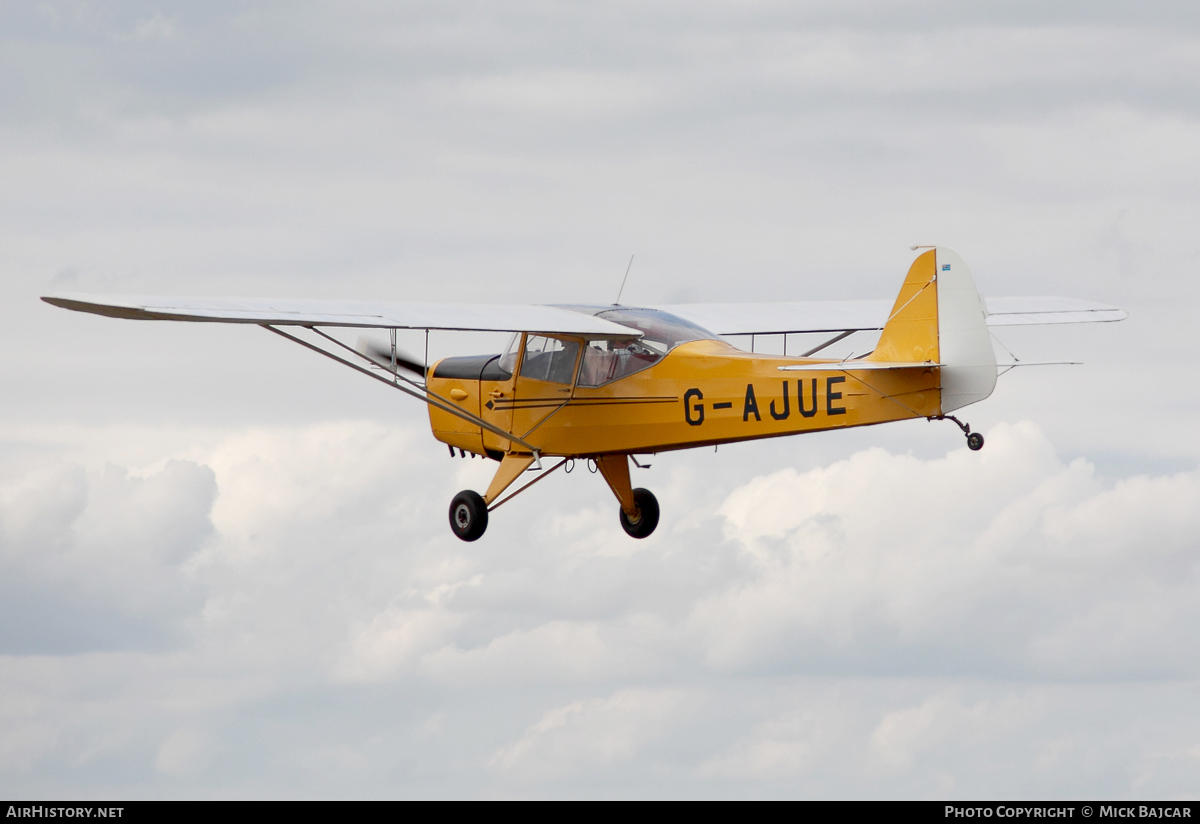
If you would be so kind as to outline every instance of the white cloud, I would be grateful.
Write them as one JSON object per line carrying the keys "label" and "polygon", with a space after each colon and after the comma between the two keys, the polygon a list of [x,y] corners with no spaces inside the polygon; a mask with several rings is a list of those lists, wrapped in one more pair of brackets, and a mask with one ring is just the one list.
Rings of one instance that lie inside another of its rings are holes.
{"label": "white cloud", "polygon": [[550,710],[519,739],[497,751],[491,762],[493,769],[521,772],[542,781],[581,771],[604,768],[633,758],[642,747],[664,735],[673,723],[677,723],[695,707],[694,698],[676,690],[631,689],[618,691],[609,697],[577,701]]}
{"label": "white cloud", "polygon": [[934,654],[942,667],[972,671],[991,666],[973,650],[986,644],[989,662],[1046,673],[1088,675],[1157,666],[1193,677],[1197,672],[1168,650],[1192,649],[1193,641],[1180,629],[1198,618],[1188,600],[1197,585],[1197,514],[1183,503],[1200,493],[1193,472],[1158,479],[1136,478],[1106,488],[1082,460],[1064,465],[1031,423],[991,429],[984,452],[955,451],[940,460],[923,460],[872,450],[807,474],[786,470],[755,480],[730,495],[723,507],[727,539],[736,542],[754,573],[698,603],[692,620],[706,639],[707,659],[717,667],[759,666],[833,655],[870,669],[874,659],[892,670],[899,648],[923,658]]}
{"label": "white cloud", "polygon": [[827,705],[795,710],[760,723],[727,750],[710,757],[700,765],[698,771],[701,776],[722,778],[737,781],[776,781],[787,782],[812,771],[833,743],[822,732],[832,726],[832,706]]}
{"label": "white cloud", "polygon": [[562,680],[584,683],[622,678],[636,672],[654,671],[660,667],[641,645],[664,639],[671,634],[656,616],[623,616],[606,622],[549,620],[528,629],[517,630],[489,639],[485,645],[464,650],[453,644],[431,652],[422,663],[422,671],[431,678],[453,684],[517,684],[544,683]]}
{"label": "white cloud", "polygon": [[978,739],[984,727],[995,731],[1020,725],[1027,720],[981,702],[969,707],[962,705],[954,691],[932,695],[919,705],[889,712],[882,719],[871,735],[871,747],[888,768],[901,771],[910,768],[918,754],[938,746],[950,739],[960,742]]}
{"label": "white cloud", "polygon": [[495,76],[462,81],[459,92],[466,104],[487,108],[494,107],[514,110],[519,112],[560,117],[567,114],[594,118],[629,114],[653,104],[655,95],[637,75],[594,72],[546,71],[542,72],[523,72],[506,76]]}
{"label": "white cloud", "polygon": [[134,26],[131,34],[119,39],[124,39],[139,42],[171,39],[176,33],[176,24],[160,12],[156,11],[150,16],[139,20]]}
{"label": "white cloud", "polygon": [[334,674],[338,679],[365,681],[376,680],[404,669],[411,670],[424,654],[440,648],[448,642],[463,619],[436,609],[411,610],[388,609],[373,619],[370,624],[353,633],[347,657],[335,668]]}
{"label": "white cloud", "polygon": [[96,474],[66,463],[36,469],[0,490],[0,567],[4,569],[3,646],[7,652],[64,651],[171,643],[180,641],[183,621],[198,612],[203,596],[186,569],[212,534],[209,512],[217,491],[211,470],[186,461],[171,460],[158,472],[139,478],[111,464]]}
{"label": "white cloud", "polygon": [[[594,497],[609,494],[593,476],[559,476],[500,511],[484,540],[467,546],[448,535],[444,501],[466,479],[467,462],[428,462],[410,430],[348,423],[231,429],[155,470],[36,469],[4,487],[5,532],[78,561],[76,589],[109,581],[107,609],[187,621],[193,641],[171,653],[84,655],[39,670],[6,658],[20,677],[0,705],[10,775],[35,773],[77,749],[92,753],[69,769],[86,770],[115,754],[141,750],[163,775],[221,786],[233,776],[215,753],[254,752],[270,761],[274,739],[240,733],[262,705],[312,691],[352,707],[388,694],[398,716],[359,741],[350,709],[342,733],[291,738],[289,758],[300,769],[347,771],[374,762],[376,746],[403,752],[423,741],[439,764],[469,760],[474,780],[495,789],[638,786],[650,769],[664,788],[843,794],[863,775],[967,795],[988,786],[966,756],[988,746],[1020,764],[1021,735],[1068,787],[1084,786],[1068,765],[1081,746],[1072,725],[1108,712],[1122,713],[1155,683],[1086,705],[1076,719],[1041,727],[1079,688],[1053,685],[1063,677],[1098,684],[1131,676],[1194,678],[1195,560],[1195,473],[1105,481],[1084,461],[1064,462],[1032,423],[993,427],[981,454],[959,448],[931,460],[872,448],[809,470],[783,469],[726,485],[717,506],[694,494],[696,458],[663,456],[644,480],[670,502],[661,533],[629,553],[605,548],[629,540]],[[201,587],[206,599],[166,613],[145,590],[169,592]],[[1157,726],[1153,736],[1174,766],[1194,745]],[[1174,780],[1136,747],[1127,762],[1150,770],[1149,787]],[[102,715],[85,711],[88,692],[106,683]],[[43,684],[79,684],[30,703]],[[84,541],[57,519],[89,524]],[[1183,694],[1170,692],[1162,706],[1186,706]],[[126,725],[116,738],[106,716]],[[546,524],[530,514],[554,510]]]}
{"label": "white cloud", "polygon": [[218,744],[215,738],[206,730],[191,728],[181,728],[171,733],[162,743],[155,759],[155,769],[162,773],[173,776],[188,776],[199,772],[207,767]]}

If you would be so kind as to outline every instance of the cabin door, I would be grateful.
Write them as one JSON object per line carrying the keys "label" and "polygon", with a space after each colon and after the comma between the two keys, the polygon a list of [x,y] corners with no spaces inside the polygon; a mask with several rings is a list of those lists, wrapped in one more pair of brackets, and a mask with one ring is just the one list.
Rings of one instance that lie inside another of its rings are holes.
{"label": "cabin door", "polygon": [[538,427],[560,409],[572,396],[582,346],[579,340],[526,334],[513,405],[512,432],[522,438],[534,437]]}

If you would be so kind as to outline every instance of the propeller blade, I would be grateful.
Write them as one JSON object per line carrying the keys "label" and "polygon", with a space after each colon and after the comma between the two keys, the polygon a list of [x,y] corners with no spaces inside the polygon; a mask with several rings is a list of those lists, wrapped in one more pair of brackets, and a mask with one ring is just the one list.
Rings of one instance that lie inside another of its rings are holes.
{"label": "propeller blade", "polygon": [[[355,349],[376,364],[390,371],[392,370],[392,352],[390,346],[385,346],[363,335],[358,340]],[[417,358],[397,348],[395,365],[398,370],[404,370],[415,374],[423,378],[425,374],[425,365]]]}

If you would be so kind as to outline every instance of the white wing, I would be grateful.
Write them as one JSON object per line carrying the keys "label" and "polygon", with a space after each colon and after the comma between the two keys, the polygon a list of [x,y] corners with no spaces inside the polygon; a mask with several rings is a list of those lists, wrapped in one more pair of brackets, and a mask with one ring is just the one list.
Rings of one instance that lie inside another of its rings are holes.
{"label": "white wing", "polygon": [[591,338],[638,338],[642,333],[638,330],[586,314],[549,306],[490,304],[458,304],[238,298],[199,298],[62,293],[42,298],[47,303],[72,310],[128,319],[237,323],[279,326],[369,327],[383,328],[513,332],[576,335]]}
{"label": "white wing", "polygon": [[[854,301],[658,305],[653,307],[686,319],[720,335],[759,335],[792,333],[878,330],[882,328],[894,301],[889,300]],[[1059,297],[1003,297],[985,299],[989,326],[1120,321],[1128,314],[1117,307],[1085,300]]]}
{"label": "white wing", "polygon": [[[326,326],[517,332],[576,335],[592,338],[639,338],[640,331],[592,315],[550,306],[501,304],[460,304],[244,298],[200,298],[62,293],[42,298],[48,303],[72,310],[128,319],[239,323],[286,326]],[[736,335],[881,330],[893,302],[885,300],[852,301],[663,305],[654,307],[690,321],[720,335]],[[1089,301],[1057,297],[985,298],[990,326],[1117,321],[1128,315],[1119,308]]]}
{"label": "white wing", "polygon": [[661,305],[653,307],[685,319],[719,335],[770,334],[809,332],[836,332],[881,329],[894,302],[886,300],[851,301]]}

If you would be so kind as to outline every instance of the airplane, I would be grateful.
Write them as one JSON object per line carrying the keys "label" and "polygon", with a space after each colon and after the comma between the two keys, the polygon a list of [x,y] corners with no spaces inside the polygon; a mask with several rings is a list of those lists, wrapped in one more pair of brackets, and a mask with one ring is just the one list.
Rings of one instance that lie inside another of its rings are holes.
{"label": "airplane", "polygon": [[[489,513],[558,469],[582,461],[602,475],[618,501],[621,527],[638,540],[654,533],[661,513],[652,492],[631,486],[630,462],[639,467],[638,455],[912,419],[949,420],[959,426],[971,451],[983,448],[984,437],[951,413],[991,396],[1000,370],[1029,362],[997,363],[989,330],[991,326],[1120,321],[1127,315],[1117,307],[1069,298],[981,298],[964,259],[946,247],[919,248],[895,302],[861,301],[755,304],[687,304],[639,307],[620,305],[506,305],[154,297],[61,293],[41,298],[54,306],[116,318],[255,324],[426,402],[433,436],[460,456],[485,457],[499,463],[486,493],[464,490],[450,501],[451,531],[463,541],[477,541],[488,527]],[[511,341],[503,353],[441,359],[431,366],[397,349],[397,330],[510,332]],[[835,359],[814,356],[857,332],[876,332],[880,335],[871,352]],[[353,347],[329,332],[341,328],[388,330],[390,347],[362,339]],[[788,336],[813,333],[830,337],[798,354],[787,355]],[[783,335],[783,355],[754,352],[755,337]],[[504,495],[526,471],[542,470],[529,482]],[[750,350],[736,348],[724,338],[750,336]]]}

